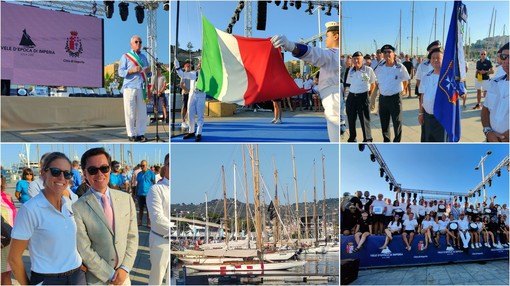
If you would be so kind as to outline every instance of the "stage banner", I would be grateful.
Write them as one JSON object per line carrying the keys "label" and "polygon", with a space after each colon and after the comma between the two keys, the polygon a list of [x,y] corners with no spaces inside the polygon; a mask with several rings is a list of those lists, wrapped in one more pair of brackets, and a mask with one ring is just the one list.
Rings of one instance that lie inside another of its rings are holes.
{"label": "stage banner", "polygon": [[11,80],[11,84],[30,85],[65,86],[96,87],[102,87],[103,75],[103,20],[92,16],[77,15],[62,11],[56,11],[25,5],[13,4],[2,1],[0,7],[2,12],[1,19],[1,76],[3,80]]}
{"label": "stage banner", "polygon": [[353,236],[341,236],[341,259],[349,259],[360,258],[360,269],[376,268],[380,267],[437,264],[453,262],[461,262],[491,260],[502,259],[508,259],[509,255],[509,248],[488,248],[484,247],[475,249],[470,249],[466,252],[457,249],[446,251],[446,240],[445,236],[441,236],[440,241],[440,247],[436,248],[433,243],[428,245],[426,250],[425,245],[424,235],[419,235],[415,236],[411,246],[411,251],[405,250],[405,245],[400,235],[393,236],[393,240],[389,243],[388,247],[391,253],[385,253],[379,248],[384,244],[385,236],[369,236],[359,251],[355,253],[353,251],[357,245]]}

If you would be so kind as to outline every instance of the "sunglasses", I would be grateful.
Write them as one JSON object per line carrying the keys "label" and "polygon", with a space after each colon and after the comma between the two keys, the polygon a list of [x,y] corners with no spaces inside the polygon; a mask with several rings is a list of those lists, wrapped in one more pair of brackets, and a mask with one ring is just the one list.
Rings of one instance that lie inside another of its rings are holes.
{"label": "sunglasses", "polygon": [[117,165],[113,166],[114,169],[116,169],[120,168],[120,165]]}
{"label": "sunglasses", "polygon": [[137,44],[140,43],[141,44],[142,43],[141,39],[140,41],[136,40],[133,42]]}
{"label": "sunglasses", "polygon": [[483,53],[484,54],[479,54],[482,55],[487,55]]}
{"label": "sunglasses", "polygon": [[63,173],[65,179],[67,180],[73,177],[73,176],[72,172],[59,169],[60,168],[46,168],[45,171],[50,171],[51,175],[54,177],[60,177],[61,173]]}
{"label": "sunglasses", "polygon": [[509,55],[507,54],[500,54],[499,57],[502,61],[503,59],[503,61],[508,59]]}
{"label": "sunglasses", "polygon": [[99,168],[91,166],[87,168],[87,172],[91,175],[95,175],[99,172],[97,171],[101,171],[101,173],[105,174],[110,172],[110,166],[106,165],[102,165],[104,166],[100,166]]}

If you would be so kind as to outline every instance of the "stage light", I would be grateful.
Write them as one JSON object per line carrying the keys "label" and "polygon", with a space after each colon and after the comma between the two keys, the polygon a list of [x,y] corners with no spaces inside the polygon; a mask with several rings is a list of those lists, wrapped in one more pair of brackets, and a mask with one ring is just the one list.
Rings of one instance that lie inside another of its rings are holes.
{"label": "stage light", "polygon": [[279,6],[281,3],[281,1],[275,1],[276,6]]}
{"label": "stage light", "polygon": [[234,15],[233,17],[232,15],[231,22],[229,23],[234,24],[238,21],[236,20],[238,20],[236,16]]}
{"label": "stage light", "polygon": [[164,2],[163,7],[164,11],[169,11],[170,6],[169,1],[165,1],[165,4]]}
{"label": "stage light", "polygon": [[307,12],[311,15],[313,14],[313,11],[312,11],[314,7],[311,1],[308,1],[308,8],[304,11]]}
{"label": "stage light", "polygon": [[325,15],[330,16],[331,16],[332,4],[330,3],[329,2],[328,9],[325,13]]}
{"label": "stage light", "polygon": [[313,41],[312,43],[313,47],[316,47],[316,41]]}
{"label": "stage light", "polygon": [[105,9],[105,13],[107,18],[112,18],[114,11],[114,1],[104,1]]}
{"label": "stage light", "polygon": [[289,5],[292,6],[294,6],[294,1],[290,1]]}
{"label": "stage light", "polygon": [[389,182],[389,178],[387,174],[385,177],[385,181],[388,182]]}
{"label": "stage light", "polygon": [[492,183],[492,179],[489,179],[488,182],[489,187],[491,187]]}
{"label": "stage light", "polygon": [[244,1],[239,1],[238,6],[238,7],[241,11],[243,9],[245,5]]}
{"label": "stage light", "polygon": [[479,198],[481,195],[481,190],[479,190],[481,189],[477,190]]}
{"label": "stage light", "polygon": [[135,7],[135,11],[137,22],[140,24],[142,24],[144,19],[144,7],[140,5],[138,5]]}
{"label": "stage light", "polygon": [[393,189],[393,183],[389,183],[389,190],[392,191]]}
{"label": "stage light", "polygon": [[500,177],[501,175],[501,170],[498,170],[497,172],[497,176]]}
{"label": "stage light", "polygon": [[288,10],[288,6],[286,5],[288,5],[288,1],[284,1],[282,8],[284,10]]}
{"label": "stage light", "polygon": [[129,12],[128,9],[129,4],[124,2],[122,2],[118,4],[119,9],[119,13],[122,21],[126,21],[128,17]]}
{"label": "stage light", "polygon": [[372,154],[374,153],[370,154],[370,160],[373,162],[377,161],[376,160],[376,158],[374,154]]}
{"label": "stage light", "polygon": [[301,1],[295,1],[295,6],[298,11],[301,7]]}
{"label": "stage light", "polygon": [[382,168],[379,169],[380,173],[380,174],[381,179],[384,175],[384,169]]}

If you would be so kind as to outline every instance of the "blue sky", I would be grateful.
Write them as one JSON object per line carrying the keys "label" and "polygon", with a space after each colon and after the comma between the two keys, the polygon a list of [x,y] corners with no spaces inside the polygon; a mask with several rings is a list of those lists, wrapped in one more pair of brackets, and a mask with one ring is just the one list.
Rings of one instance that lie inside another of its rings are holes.
{"label": "blue sky", "polygon": [[[72,160],[76,159],[79,161],[82,155],[86,150],[97,147],[104,147],[114,159],[120,161],[120,144],[14,144],[2,143],[1,146],[1,165],[4,167],[10,167],[12,163],[18,164],[19,159],[18,154],[22,153],[26,155],[26,145],[29,145],[30,155],[30,161],[34,162],[38,161],[36,147],[39,145],[40,155],[54,151],[63,152]],[[150,165],[155,164],[163,163],[165,155],[170,152],[167,144],[124,144],[124,158],[128,158],[128,150],[132,148],[134,164],[138,164],[141,160],[146,159]]]}
{"label": "blue sky", "polygon": [[[180,8],[179,41],[180,47],[185,49],[188,42],[193,44],[195,50],[202,47],[202,39],[201,16],[200,12],[217,28],[224,31],[227,27],[239,1],[181,1]],[[276,34],[285,34],[289,40],[297,41],[301,38],[308,39],[318,34],[318,17],[316,11],[312,16],[305,12],[308,6],[303,3],[302,7],[298,10],[294,7],[289,6],[287,11],[282,9],[283,4],[276,6],[274,1],[268,5],[266,27],[266,31],[260,31],[256,29],[257,10],[257,5],[256,1],[252,1],[252,36],[262,38],[272,37]],[[325,11],[321,11],[321,31],[325,30],[325,23],[331,21],[339,21],[339,17],[335,8],[332,8],[332,16],[325,16]],[[175,45],[176,2],[172,0],[171,9],[171,43]],[[245,11],[244,8],[240,15],[240,20],[234,25],[233,34],[244,36],[244,17]]]}
{"label": "blue sky", "polygon": [[[242,148],[241,144],[174,144],[172,148],[171,175],[172,189],[171,203],[202,203],[205,199],[203,194],[207,191],[209,200],[223,198],[221,175],[221,166],[225,165],[225,172],[227,188],[227,197],[233,198],[233,163],[235,159],[237,172],[237,190],[238,198],[244,202]],[[307,202],[313,201],[313,160],[316,159],[317,189],[317,200],[323,199],[321,160],[321,155],[324,151],[325,160],[326,192],[328,198],[338,198],[339,172],[338,152],[339,148],[337,144],[295,144],[294,148],[299,196],[299,201],[303,203],[303,191],[306,191]],[[272,196],[274,196],[273,157],[278,171],[279,193],[280,202],[287,202],[282,193],[288,187],[291,203],[295,202],[291,146],[287,144],[259,144],[259,151],[260,171]],[[246,150],[248,189],[252,191],[251,164]],[[253,202],[253,193],[250,191],[250,202]],[[266,202],[270,201],[266,192]]]}
{"label": "blue sky", "polygon": [[[114,13],[112,18],[108,19],[104,16],[104,61],[105,65],[118,61],[123,54],[129,51],[130,47],[130,40],[133,35],[138,35],[142,37],[143,46],[147,46],[147,11],[145,11],[145,18],[143,24],[138,24],[134,9],[136,5],[133,3],[129,3],[129,14],[127,21],[123,22],[120,18],[118,4],[117,0],[114,5]],[[157,10],[157,56],[159,61],[168,64],[169,62],[169,12],[163,10],[163,6],[161,3]]]}
{"label": "blue sky", "polygon": [[[403,52],[410,53],[411,40],[412,6],[412,1],[342,1],[343,9],[343,34],[342,45],[344,54],[351,54],[358,50],[365,54],[375,52],[374,41],[375,39],[379,48],[385,44],[393,44],[398,43],[398,36],[400,16],[400,10],[402,10],[402,40]],[[445,38],[443,42],[443,23],[445,1],[415,1],[414,34],[413,55],[416,54],[417,43],[419,54],[425,54],[427,45],[434,40],[433,22],[434,18],[434,8],[437,8],[437,17],[436,36],[444,45],[453,7],[453,1],[447,1],[446,10]],[[509,1],[464,1],[468,11],[468,33],[470,30],[471,44],[488,36],[493,7],[497,9],[495,35],[502,35],[504,25],[506,24],[506,35],[509,35]],[[466,35],[465,44],[468,39]],[[418,43],[415,42],[418,37]]]}
{"label": "blue sky", "polygon": [[[486,175],[509,154],[509,147],[505,144],[376,144],[378,149],[396,180],[405,188],[441,191],[466,192],[473,188],[481,182],[481,171],[474,170],[483,155],[489,150],[493,153],[486,159],[484,167]],[[370,152],[368,148],[363,152],[359,152],[357,144],[342,144],[341,149],[341,173],[342,177],[341,186],[342,193],[347,192],[353,194],[356,190],[369,191],[373,194],[383,193],[385,197],[395,199],[395,193],[389,191],[389,184],[379,176],[379,163],[370,161]],[[500,177],[495,177],[492,182],[492,187],[487,187],[487,197],[497,195],[496,202],[509,202],[509,173],[504,167]],[[478,201],[483,201],[483,191],[482,196]]]}

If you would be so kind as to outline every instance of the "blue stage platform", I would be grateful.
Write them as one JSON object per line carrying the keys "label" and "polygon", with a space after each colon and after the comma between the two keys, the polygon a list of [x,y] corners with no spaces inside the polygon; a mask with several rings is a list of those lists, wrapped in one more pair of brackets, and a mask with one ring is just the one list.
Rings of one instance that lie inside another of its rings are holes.
{"label": "blue stage platform", "polygon": [[415,236],[411,246],[411,251],[406,251],[404,243],[400,235],[395,235],[388,246],[391,252],[387,254],[383,253],[379,248],[384,244],[385,236],[369,236],[366,241],[358,252],[352,253],[353,250],[357,245],[353,236],[341,236],[341,259],[360,259],[360,269],[377,268],[382,267],[419,265],[448,263],[453,262],[466,262],[504,259],[508,260],[509,256],[509,248],[487,248],[485,247],[474,249],[469,248],[467,253],[462,250],[457,249],[450,251],[446,251],[446,238],[442,235],[440,238],[440,247],[436,248],[433,243],[428,245],[427,250],[420,250],[424,245],[424,235],[419,235]]}
{"label": "blue stage platform", "polygon": [[[202,135],[203,137],[202,142],[329,142],[325,118],[321,117],[305,116],[293,117],[283,118],[283,124],[271,124],[272,117],[246,120],[232,120],[209,122],[205,122]],[[181,142],[195,142],[192,140],[183,140],[181,135],[171,138],[172,143]]]}

